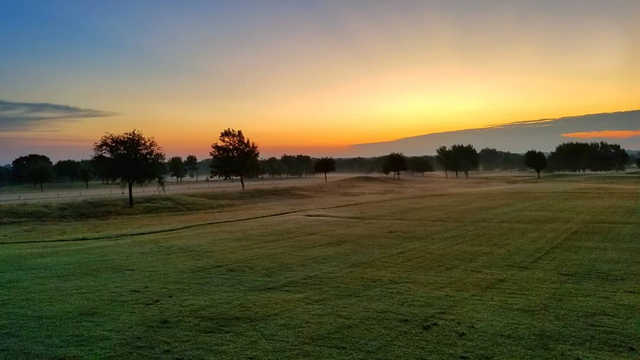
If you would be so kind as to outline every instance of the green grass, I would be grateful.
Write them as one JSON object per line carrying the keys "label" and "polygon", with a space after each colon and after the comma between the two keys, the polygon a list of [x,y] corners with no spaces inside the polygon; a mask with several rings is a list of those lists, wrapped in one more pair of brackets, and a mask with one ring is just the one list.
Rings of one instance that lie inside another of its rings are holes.
{"label": "green grass", "polygon": [[[266,196],[274,201],[261,201],[260,196],[236,195],[234,206],[214,212],[214,217],[277,213],[285,209],[302,209],[295,213],[133,237],[62,243],[0,244],[0,358],[166,358],[271,359],[294,358],[343,359],[516,359],[637,359],[640,355],[640,204],[638,189],[634,182],[560,180],[517,184],[459,180],[429,179],[394,182],[361,180],[336,183],[330,189],[304,189]],[[203,222],[202,213],[197,207],[163,214],[120,215],[96,219],[72,218],[52,224],[27,223],[37,234],[63,236],[60,226],[122,228],[122,224],[184,221]],[[6,224],[5,230],[26,224]]]}
{"label": "green grass", "polygon": [[236,202],[249,200],[260,201],[268,201],[276,199],[285,199],[306,196],[291,188],[274,188],[270,189],[255,189],[244,192],[206,192],[190,194],[160,195],[141,197],[134,199],[135,205],[132,209],[127,206],[127,199],[107,199],[44,203],[25,203],[0,205],[0,223],[7,223],[22,222],[32,220],[78,220],[149,214],[210,210],[233,206]]}
{"label": "green grass", "polygon": [[[44,184],[44,191],[46,192],[60,190],[77,190],[81,191],[86,189],[86,185],[81,181],[70,182],[69,180],[64,182],[52,182]],[[41,191],[39,185],[35,186],[32,184],[13,184],[9,185],[0,185],[0,194],[7,193],[40,193]],[[99,188],[104,189],[113,188],[120,189],[120,184],[105,184],[100,182],[92,181],[89,185],[89,189],[97,189]]]}

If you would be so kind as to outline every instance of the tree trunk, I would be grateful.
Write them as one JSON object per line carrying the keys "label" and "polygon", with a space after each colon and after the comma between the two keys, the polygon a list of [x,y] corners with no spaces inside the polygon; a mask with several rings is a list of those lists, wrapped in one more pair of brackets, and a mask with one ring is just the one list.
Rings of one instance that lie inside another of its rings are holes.
{"label": "tree trunk", "polygon": [[458,170],[455,171],[456,178],[460,177],[459,176]]}
{"label": "tree trunk", "polygon": [[243,177],[241,174],[240,179],[242,190],[243,191],[245,190],[245,186]]}
{"label": "tree trunk", "polygon": [[537,170],[537,178],[540,179],[540,172],[541,171]]}
{"label": "tree trunk", "polygon": [[445,176],[448,180],[448,170],[445,169]]}
{"label": "tree trunk", "polygon": [[327,174],[325,171],[324,174],[325,184],[327,184]]}
{"label": "tree trunk", "polygon": [[134,203],[133,202],[132,187],[133,189],[133,182],[128,182],[128,193],[129,203],[129,207],[133,207]]}
{"label": "tree trunk", "polygon": [[88,180],[85,184],[86,185],[86,189],[88,189],[89,185],[89,184]]}
{"label": "tree trunk", "polygon": [[42,193],[43,191],[43,183],[40,183],[40,187]]}
{"label": "tree trunk", "polygon": [[465,174],[465,178],[468,179],[469,175],[468,176],[468,171],[464,171]]}

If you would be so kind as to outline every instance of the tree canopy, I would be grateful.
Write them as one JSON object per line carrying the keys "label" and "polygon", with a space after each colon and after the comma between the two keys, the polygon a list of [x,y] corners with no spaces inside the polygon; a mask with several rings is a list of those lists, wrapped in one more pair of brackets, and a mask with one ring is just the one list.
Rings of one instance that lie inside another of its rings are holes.
{"label": "tree canopy", "polygon": [[196,181],[197,182],[199,171],[199,166],[197,158],[195,155],[188,155],[184,163],[185,168],[188,174],[191,178],[195,177]]}
{"label": "tree canopy", "polygon": [[140,184],[157,179],[162,173],[163,163],[165,156],[158,145],[153,138],[145,137],[140,131],[135,130],[118,135],[114,134],[104,135],[94,146],[96,164],[101,162],[106,165],[102,170],[105,171],[105,176],[110,179],[116,179],[127,184],[129,195],[129,206],[133,206],[133,200],[132,189],[134,183]]}
{"label": "tree canopy", "polygon": [[448,177],[448,171],[456,171],[456,176],[458,171],[454,170],[455,166],[452,152],[445,146],[440,146],[437,150],[436,160],[440,165],[445,172],[445,176]]}
{"label": "tree canopy", "polygon": [[407,162],[406,158],[403,154],[399,153],[391,153],[385,157],[383,164],[383,173],[387,174],[392,173],[394,176],[394,178],[399,178],[401,171],[407,170]]}
{"label": "tree canopy", "polygon": [[39,185],[42,192],[44,189],[43,184],[52,181],[54,177],[53,165],[50,159],[46,155],[32,154],[19,157],[12,162],[12,175],[17,182],[31,182],[34,186]]}
{"label": "tree canopy", "polygon": [[224,178],[239,177],[243,191],[245,189],[244,178],[257,175],[259,168],[258,159],[259,153],[257,145],[244,136],[241,130],[235,130],[230,128],[221,132],[218,142],[212,144],[212,150],[209,154],[212,156],[211,167],[211,171],[212,175]]}
{"label": "tree canopy", "polygon": [[605,142],[595,143],[588,143],[571,142],[558,145],[555,150],[551,153],[548,160],[551,167],[554,170],[574,171],[575,172],[588,170],[597,171],[624,170],[625,166],[629,162],[630,158],[627,152],[617,144],[609,144]]}
{"label": "tree canopy", "polygon": [[314,165],[314,169],[316,173],[323,173],[324,175],[325,183],[327,183],[327,173],[332,172],[336,170],[336,164],[334,159],[333,158],[325,157],[326,158],[321,158],[316,161]]}
{"label": "tree canopy", "polygon": [[285,169],[286,175],[295,176],[301,176],[311,174],[314,172],[314,168],[313,161],[311,157],[306,155],[289,155],[285,154],[280,159]]}
{"label": "tree canopy", "polygon": [[79,162],[78,174],[78,178],[85,183],[85,186],[88,190],[89,184],[89,182],[94,178],[95,174],[94,165],[92,161],[88,160],[83,160]]}
{"label": "tree canopy", "polygon": [[427,156],[414,156],[407,159],[407,167],[411,172],[423,174],[423,176],[425,172],[429,172],[433,171],[433,167],[430,158]]}
{"label": "tree canopy", "polygon": [[4,185],[9,183],[11,174],[11,170],[10,166],[0,166],[0,185]]}
{"label": "tree canopy", "polygon": [[72,160],[61,160],[56,163],[53,167],[57,179],[65,178],[73,182],[79,178],[80,164],[78,161]]}
{"label": "tree canopy", "polygon": [[540,177],[540,172],[547,167],[547,159],[544,153],[534,150],[530,150],[525,154],[524,161],[526,166],[536,171],[538,179]]}
{"label": "tree canopy", "polygon": [[479,157],[477,152],[472,145],[453,145],[451,149],[454,161],[456,173],[457,175],[457,171],[462,171],[468,179],[469,171],[477,169],[479,164]]}
{"label": "tree canopy", "polygon": [[479,161],[479,167],[483,170],[501,170],[524,169],[524,158],[522,154],[513,153],[504,151],[497,150],[492,148],[484,148],[478,153]]}
{"label": "tree canopy", "polygon": [[437,160],[444,169],[446,174],[450,171],[454,171],[457,178],[460,171],[463,172],[467,178],[468,177],[469,171],[477,169],[479,165],[479,156],[473,145],[463,145],[459,144],[457,145],[453,145],[450,149],[445,146],[443,146],[437,149]]}
{"label": "tree canopy", "polygon": [[171,176],[175,177],[177,182],[181,182],[184,177],[186,176],[187,172],[186,166],[181,157],[177,156],[170,159],[167,164],[170,175]]}
{"label": "tree canopy", "polygon": [[267,159],[260,160],[260,170],[261,174],[266,174],[272,177],[280,176],[286,173],[286,169],[284,165],[281,160],[275,157],[271,157]]}

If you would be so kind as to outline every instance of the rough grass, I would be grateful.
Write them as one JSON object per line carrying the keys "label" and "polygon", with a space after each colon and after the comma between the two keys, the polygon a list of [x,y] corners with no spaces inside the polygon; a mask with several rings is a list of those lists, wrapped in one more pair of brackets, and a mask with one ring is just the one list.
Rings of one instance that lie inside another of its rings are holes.
{"label": "rough grass", "polygon": [[[636,280],[640,277],[640,206],[637,187],[605,182],[560,181],[488,187],[480,181],[425,179],[424,183],[407,181],[399,191],[395,185],[355,183],[347,190],[343,184],[292,199],[283,194],[278,209],[305,207],[296,213],[129,238],[63,243],[0,245],[0,358],[64,358],[271,359],[294,358],[343,359],[517,359],[637,359],[640,355],[640,294]],[[200,217],[199,211],[130,216],[100,220],[115,227],[116,221],[168,221],[173,217]],[[432,183],[438,186],[464,186],[465,191],[433,192]],[[355,202],[351,196],[329,196],[336,188],[346,194],[357,192],[365,194]],[[241,201],[255,208],[266,206],[250,197]],[[98,220],[80,220],[69,223],[70,227],[89,222],[97,226]]]}
{"label": "rough grass", "polygon": [[[5,193],[40,193],[41,191],[39,185],[35,186],[31,184],[14,184],[8,185],[0,186],[0,194]],[[68,190],[86,190],[86,185],[81,181],[74,182],[53,182],[44,184],[45,191]],[[120,188],[119,184],[106,184],[99,182],[91,182],[89,186],[91,189],[102,188],[106,189],[113,188]]]}
{"label": "rough grass", "polygon": [[179,194],[167,196],[160,195],[143,197],[134,200],[135,204],[133,208],[128,208],[126,199],[108,199],[50,203],[32,203],[0,205],[0,224],[38,220],[71,220],[105,218],[119,216],[129,216],[133,215],[212,210],[231,206],[240,201],[267,201],[275,199],[281,199],[300,198],[306,196],[293,188],[275,188],[271,189],[256,189],[243,192],[207,192],[187,194]]}

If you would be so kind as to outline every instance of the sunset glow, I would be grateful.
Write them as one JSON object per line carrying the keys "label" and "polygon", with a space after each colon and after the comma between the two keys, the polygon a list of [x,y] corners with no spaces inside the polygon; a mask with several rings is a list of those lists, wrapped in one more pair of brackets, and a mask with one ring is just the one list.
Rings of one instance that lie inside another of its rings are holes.
{"label": "sunset glow", "polygon": [[[7,54],[0,61],[0,84],[0,100],[60,104],[110,113],[111,116],[59,118],[0,127],[0,142],[43,146],[52,143],[77,149],[72,156],[87,156],[91,143],[104,133],[138,129],[156,138],[171,155],[205,154],[221,130],[228,127],[239,128],[260,145],[265,155],[307,151],[317,155],[337,153],[353,144],[383,141],[430,133],[490,126],[518,121],[640,108],[640,26],[636,19],[640,6],[635,1],[613,8],[596,1],[506,5],[496,2],[458,1],[447,5],[439,2],[405,2],[391,10],[386,4],[368,2],[310,2],[305,5],[268,5],[264,2],[237,4],[208,2],[184,6],[138,2],[134,5],[101,6],[78,3],[24,5],[0,4],[0,36]],[[11,146],[11,156],[23,151],[21,145]]]}
{"label": "sunset glow", "polygon": [[628,139],[634,137],[640,136],[640,130],[604,130],[600,131],[579,132],[563,134],[563,136],[568,138],[587,139]]}

